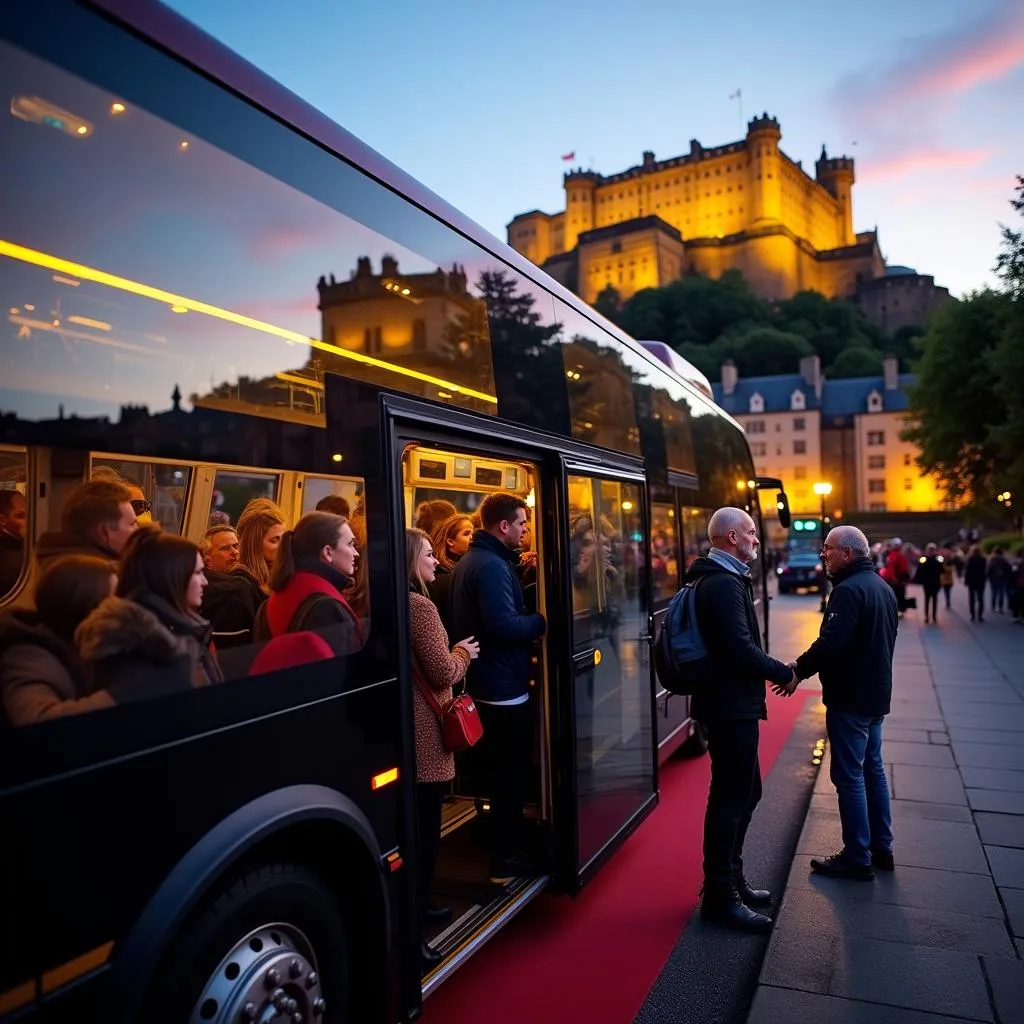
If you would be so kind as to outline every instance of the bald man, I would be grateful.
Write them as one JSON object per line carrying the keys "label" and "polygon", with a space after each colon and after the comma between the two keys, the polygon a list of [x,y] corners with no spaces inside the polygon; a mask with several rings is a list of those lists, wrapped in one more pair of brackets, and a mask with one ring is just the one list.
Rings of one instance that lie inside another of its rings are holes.
{"label": "bald man", "polygon": [[691,713],[707,729],[711,768],[711,782],[704,826],[704,885],[701,911],[702,919],[741,931],[763,933],[771,929],[771,918],[750,908],[771,905],[771,892],[751,888],[744,876],[742,853],[746,832],[762,791],[758,756],[759,722],[766,718],[766,679],[782,687],[795,685],[793,669],[764,653],[755,607],[749,564],[756,560],[759,542],[755,523],[743,509],[727,507],[716,510],[709,523],[710,554],[693,561],[685,581],[695,583],[696,618],[712,666],[713,680],[692,696]]}
{"label": "bald man", "polygon": [[[893,655],[899,619],[897,600],[891,587],[876,573],[867,539],[858,528],[843,525],[830,531],[823,544],[822,559],[833,585],[817,640],[794,662],[795,676],[800,680],[819,674],[831,753],[830,777],[836,789],[842,829],[843,849],[833,856],[811,859],[812,871],[825,875],[870,881],[877,870],[894,871],[889,787],[882,755],[882,726],[891,704]],[[795,683],[776,692],[792,693]]]}

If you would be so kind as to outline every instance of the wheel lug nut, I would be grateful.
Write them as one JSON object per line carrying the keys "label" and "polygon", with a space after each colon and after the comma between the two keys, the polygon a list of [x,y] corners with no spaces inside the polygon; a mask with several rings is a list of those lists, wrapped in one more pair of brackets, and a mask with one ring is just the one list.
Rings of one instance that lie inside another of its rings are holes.
{"label": "wheel lug nut", "polygon": [[276,988],[280,983],[280,972],[275,968],[271,968],[267,973],[265,977],[265,983],[268,988]]}
{"label": "wheel lug nut", "polygon": [[321,997],[319,997],[314,1000],[313,1007],[314,1014],[318,1016],[322,1015],[325,1012],[326,1006],[325,1000]]}
{"label": "wheel lug nut", "polygon": [[319,979],[315,971],[311,971],[307,976],[306,981],[306,988],[312,988],[317,985]]}
{"label": "wheel lug nut", "polygon": [[252,1002],[248,1002],[244,1004],[241,1013],[242,1019],[245,1021],[250,1021],[255,1020],[257,1012],[256,1005]]}
{"label": "wheel lug nut", "polygon": [[290,962],[289,969],[290,978],[296,979],[302,975],[302,966],[299,960],[294,959]]}

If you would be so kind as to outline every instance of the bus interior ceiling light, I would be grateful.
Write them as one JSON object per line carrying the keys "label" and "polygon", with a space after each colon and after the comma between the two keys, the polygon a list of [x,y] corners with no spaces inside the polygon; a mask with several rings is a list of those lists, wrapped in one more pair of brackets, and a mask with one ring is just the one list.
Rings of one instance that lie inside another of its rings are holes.
{"label": "bus interior ceiling light", "polygon": [[12,97],[10,107],[11,115],[22,121],[46,126],[55,129],[73,137],[84,138],[92,134],[93,126],[90,122],[37,96],[17,95]]}
{"label": "bus interior ceiling light", "polygon": [[192,311],[280,338],[289,343],[303,344],[347,359],[441,387],[497,406],[496,396],[409,368],[400,366],[358,352],[350,351],[300,333],[219,307],[81,264],[22,246],[0,238],[0,255],[131,293],[187,311]]}

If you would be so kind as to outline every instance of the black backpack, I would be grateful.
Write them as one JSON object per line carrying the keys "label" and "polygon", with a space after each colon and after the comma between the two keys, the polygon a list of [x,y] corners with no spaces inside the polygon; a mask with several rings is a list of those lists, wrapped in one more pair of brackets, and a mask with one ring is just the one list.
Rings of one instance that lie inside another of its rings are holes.
{"label": "black backpack", "polygon": [[654,666],[658,680],[668,692],[679,695],[693,695],[712,680],[712,666],[698,626],[696,611],[696,590],[699,581],[685,584],[672,599],[660,627],[653,651]]}

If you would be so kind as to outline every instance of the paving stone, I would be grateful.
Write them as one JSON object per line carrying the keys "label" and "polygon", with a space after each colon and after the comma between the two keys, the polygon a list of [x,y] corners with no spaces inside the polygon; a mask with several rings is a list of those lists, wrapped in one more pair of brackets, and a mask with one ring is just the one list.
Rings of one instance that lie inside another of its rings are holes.
{"label": "paving stone", "polygon": [[938,1014],[944,1013],[980,1021],[993,1021],[986,984],[978,957],[970,954],[866,939],[845,948],[832,977],[829,994],[905,1007]]}
{"label": "paving stone", "polygon": [[919,819],[932,820],[955,821],[970,823],[974,820],[970,808],[964,805],[953,805],[894,799],[891,803],[894,825],[898,827],[901,822]]}
{"label": "paving stone", "polygon": [[999,729],[995,728],[984,729],[959,726],[951,722],[948,732],[949,738],[954,742],[971,742],[1013,745],[1018,744],[1024,739],[1024,729],[1018,728]]}
{"label": "paving stone", "polygon": [[1005,847],[985,845],[984,849],[991,866],[992,876],[997,886],[1019,888],[1024,889],[1024,851]]}
{"label": "paving stone", "polygon": [[982,966],[988,980],[998,1019],[1004,1024],[1008,1024],[1024,1020],[1024,963],[986,956],[982,957]]}
{"label": "paving stone", "polygon": [[1024,770],[1024,744],[1020,745],[956,743],[954,748],[957,763],[965,768],[969,766],[1004,769]]}
{"label": "paving stone", "polygon": [[776,924],[777,929],[795,928],[815,932],[821,937],[834,939],[839,950],[852,939],[874,939],[917,946],[1010,957],[1015,957],[1016,953],[1003,921],[996,918],[938,910],[869,902],[846,898],[841,892],[812,890],[791,890],[786,893]]}
{"label": "paving stone", "polygon": [[952,804],[966,804],[966,797],[959,772],[954,768],[936,768],[912,765],[895,765],[891,783],[894,796],[900,799]]}
{"label": "paving stone", "polygon": [[964,1019],[919,1012],[861,1001],[799,991],[789,988],[777,988],[762,984],[757,990],[747,1024],[782,1024],[790,1022],[826,1021],[830,1024],[962,1024]]}
{"label": "paving stone", "polygon": [[1024,815],[1012,815],[987,812],[975,812],[974,819],[983,843],[994,846],[1024,848]]}
{"label": "paving stone", "polygon": [[898,864],[910,867],[989,874],[989,866],[974,824],[936,820],[902,821],[895,831],[894,847]]}
{"label": "paving stone", "polygon": [[775,985],[824,994],[829,990],[837,954],[834,941],[830,939],[821,939],[812,931],[803,931],[799,929],[779,929],[773,931],[760,975],[760,984],[765,985]]}
{"label": "paving stone", "polygon": [[1007,887],[1001,887],[998,891],[1006,910],[1006,914],[1010,924],[1010,929],[1015,936],[1020,937],[1024,940],[1024,889],[1019,889]]}
{"label": "paving stone", "polygon": [[900,865],[897,848],[897,870],[892,873],[878,873],[872,883],[841,879],[826,878],[810,873],[810,856],[797,855],[787,883],[787,889],[809,889],[840,894],[843,898],[945,911],[1003,919],[1004,912],[990,876],[971,872],[956,872]]}
{"label": "paving stone", "polygon": [[960,771],[965,787],[972,788],[1020,792],[1024,792],[1024,771],[1011,769],[985,768],[973,766],[963,766]]}
{"label": "paving stone", "polygon": [[[969,728],[987,730],[991,729],[1005,731],[1017,729],[1024,730],[1024,707],[986,705],[984,708],[968,703],[963,709],[957,709],[955,714],[949,713],[948,724],[949,728]],[[914,721],[913,716],[908,716],[908,721]]]}
{"label": "paving stone", "polygon": [[955,764],[952,753],[948,748],[924,742],[914,743],[895,741],[891,742],[886,738],[883,742],[883,757],[886,762],[896,765],[913,765],[943,768],[954,768]]}
{"label": "paving stone", "polygon": [[948,746],[950,743],[950,736],[945,732],[930,731],[928,734],[929,742],[936,744]]}
{"label": "paving stone", "polygon": [[886,744],[890,742],[903,742],[926,743],[930,742],[929,738],[929,734],[927,730],[915,728],[895,727],[889,727],[888,723],[883,730],[883,739]]}
{"label": "paving stone", "polygon": [[970,788],[966,792],[968,802],[971,808],[976,811],[989,811],[1013,814],[1024,814],[1024,793]]}

